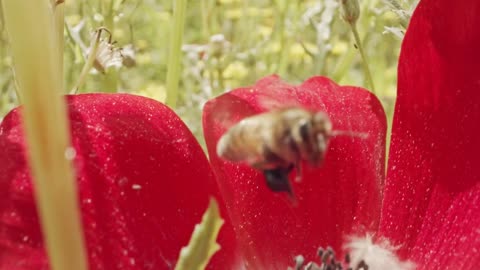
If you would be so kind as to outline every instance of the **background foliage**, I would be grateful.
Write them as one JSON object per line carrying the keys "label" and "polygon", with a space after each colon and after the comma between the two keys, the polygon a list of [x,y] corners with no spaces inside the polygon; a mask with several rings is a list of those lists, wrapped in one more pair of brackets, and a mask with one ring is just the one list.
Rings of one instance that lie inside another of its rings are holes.
{"label": "background foliage", "polygon": [[[366,86],[360,57],[349,27],[341,18],[340,0],[307,0],[301,1],[273,0],[199,0],[188,2],[185,29],[179,99],[176,111],[198,137],[201,133],[200,119],[201,109],[206,100],[233,88],[250,85],[263,76],[275,73],[291,83],[299,82],[314,75],[328,76],[340,84]],[[72,89],[84,64],[93,31],[99,27],[104,26],[111,31],[117,46],[123,48],[124,59],[122,65],[112,66],[104,71],[92,70],[84,86],[79,89],[79,93],[92,92],[128,92],[147,96],[161,101],[165,101],[166,91],[165,83],[169,40],[172,28],[173,1],[161,0],[86,0],[70,1],[66,0],[65,48],[65,73],[66,89]],[[376,88],[388,114],[392,112],[396,88],[396,69],[400,45],[405,26],[417,0],[360,0],[361,14],[357,26],[366,52]],[[11,109],[20,103],[16,96],[7,37],[2,17],[0,23],[0,119]]]}

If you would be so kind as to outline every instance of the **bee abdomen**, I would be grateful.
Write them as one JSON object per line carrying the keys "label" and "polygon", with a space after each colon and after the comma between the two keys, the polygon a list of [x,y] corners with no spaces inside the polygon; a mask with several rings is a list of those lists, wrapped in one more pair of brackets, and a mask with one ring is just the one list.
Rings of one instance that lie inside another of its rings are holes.
{"label": "bee abdomen", "polygon": [[233,161],[245,161],[250,159],[254,156],[260,154],[258,148],[257,140],[255,138],[251,138],[257,133],[253,133],[245,128],[241,126],[236,126],[229,131],[221,137],[217,144],[217,155],[228,160]]}

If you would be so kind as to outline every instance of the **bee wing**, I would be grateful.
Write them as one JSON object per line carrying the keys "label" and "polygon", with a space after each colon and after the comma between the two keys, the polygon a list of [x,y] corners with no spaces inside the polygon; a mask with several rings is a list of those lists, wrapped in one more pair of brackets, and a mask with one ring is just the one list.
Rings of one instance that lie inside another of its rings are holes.
{"label": "bee wing", "polygon": [[289,85],[280,80],[275,80],[275,81],[267,83],[264,85],[261,84],[256,90],[256,96],[257,106],[261,108],[264,111],[277,110],[292,107],[303,107],[298,98],[298,92],[295,86]]}
{"label": "bee wing", "polygon": [[297,87],[289,85],[280,80],[277,76],[269,76],[257,82],[253,87],[236,89],[226,93],[208,102],[205,107],[204,111],[208,111],[212,108],[215,108],[215,126],[221,128],[224,132],[243,119],[263,112],[291,107],[304,107],[299,101],[299,92]]}
{"label": "bee wing", "polygon": [[252,106],[243,100],[237,97],[230,92],[208,102],[205,107],[204,111],[208,111],[210,107],[215,109],[215,114],[212,120],[214,121],[213,125],[223,133],[244,118],[252,116],[256,114],[257,112]]}
{"label": "bee wing", "polygon": [[[284,97],[280,98],[273,93],[271,92],[267,92],[269,93],[259,93],[258,97],[258,104],[264,111],[279,110],[287,108],[298,107],[302,107],[301,103],[296,100],[297,99],[291,98],[286,98]],[[285,93],[281,93],[284,95],[285,97]]]}

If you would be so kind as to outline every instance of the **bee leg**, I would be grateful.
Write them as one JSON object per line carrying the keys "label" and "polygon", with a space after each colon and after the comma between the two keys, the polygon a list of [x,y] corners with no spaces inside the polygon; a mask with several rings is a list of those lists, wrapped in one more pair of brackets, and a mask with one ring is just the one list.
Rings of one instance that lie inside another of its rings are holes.
{"label": "bee leg", "polygon": [[302,171],[301,162],[297,162],[295,165],[296,173],[295,181],[298,183],[301,182],[302,176]]}
{"label": "bee leg", "polygon": [[267,186],[273,191],[276,192],[286,192],[291,196],[293,197],[293,193],[289,180],[288,175],[291,170],[292,170],[293,166],[289,166],[288,168],[277,168],[263,171],[266,181]]}

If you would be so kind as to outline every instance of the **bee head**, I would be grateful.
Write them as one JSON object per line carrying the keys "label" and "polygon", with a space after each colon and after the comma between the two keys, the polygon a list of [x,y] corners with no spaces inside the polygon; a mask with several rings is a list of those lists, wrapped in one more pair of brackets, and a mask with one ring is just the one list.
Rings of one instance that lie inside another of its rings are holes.
{"label": "bee head", "polygon": [[332,130],[332,125],[330,120],[328,116],[323,112],[317,112],[313,114],[312,121],[312,127],[313,133],[319,135],[323,135],[327,139],[331,136]]}
{"label": "bee head", "polygon": [[303,147],[299,147],[302,159],[307,160],[311,165],[316,166],[320,165],[323,160],[326,150],[329,138],[331,137],[332,129],[332,125],[328,117],[325,113],[321,112],[315,112],[312,116],[309,121],[306,121],[300,125],[299,129],[300,137],[302,138],[302,142]]}

